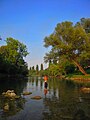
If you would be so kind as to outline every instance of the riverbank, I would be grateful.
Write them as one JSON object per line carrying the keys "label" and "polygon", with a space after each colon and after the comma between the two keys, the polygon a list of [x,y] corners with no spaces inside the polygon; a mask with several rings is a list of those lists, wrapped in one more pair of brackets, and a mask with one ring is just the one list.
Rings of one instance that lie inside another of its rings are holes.
{"label": "riverbank", "polygon": [[90,75],[87,76],[83,75],[70,75],[64,78],[67,80],[72,80],[78,82],[90,82]]}

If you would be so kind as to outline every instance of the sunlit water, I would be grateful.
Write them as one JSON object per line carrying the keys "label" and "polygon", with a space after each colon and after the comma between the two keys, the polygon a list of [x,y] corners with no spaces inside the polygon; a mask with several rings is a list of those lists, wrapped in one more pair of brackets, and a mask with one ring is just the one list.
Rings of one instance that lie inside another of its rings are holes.
{"label": "sunlit water", "polygon": [[[80,86],[71,82],[63,80],[57,79],[49,79],[48,82],[48,91],[46,95],[44,93],[44,82],[43,78],[39,77],[30,77],[26,78],[21,78],[23,79],[16,78],[18,79],[10,78],[2,78],[0,81],[0,95],[4,92],[8,90],[14,90],[17,95],[21,96],[21,98],[17,100],[13,101],[13,100],[2,99],[2,97],[0,97],[0,120],[90,120],[90,94],[85,94],[80,91]],[[8,102],[10,106],[10,107],[9,111],[5,112],[3,111],[3,107],[6,101],[7,102]],[[40,96],[43,98],[38,100],[32,99],[30,99],[34,96]],[[32,92],[32,94],[24,96],[24,95],[21,94],[25,91],[30,92]]]}

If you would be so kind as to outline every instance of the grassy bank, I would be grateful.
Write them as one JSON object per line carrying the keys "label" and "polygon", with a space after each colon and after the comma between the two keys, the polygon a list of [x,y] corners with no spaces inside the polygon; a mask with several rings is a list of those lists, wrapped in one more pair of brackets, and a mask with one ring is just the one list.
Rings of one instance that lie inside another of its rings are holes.
{"label": "grassy bank", "polygon": [[83,75],[69,75],[65,78],[68,80],[69,80],[79,83],[83,83],[88,84],[86,83],[90,84],[90,75],[87,76]]}

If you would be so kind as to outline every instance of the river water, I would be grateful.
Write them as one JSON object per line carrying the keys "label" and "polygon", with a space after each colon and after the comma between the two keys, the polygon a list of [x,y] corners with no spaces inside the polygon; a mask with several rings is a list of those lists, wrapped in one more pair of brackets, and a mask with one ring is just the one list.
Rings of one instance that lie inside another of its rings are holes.
{"label": "river water", "polygon": [[[90,94],[88,93],[82,93],[80,90],[81,85],[73,83],[74,82],[57,79],[53,79],[51,77],[48,81],[48,86],[46,96],[44,93],[44,81],[42,77],[36,77],[18,78],[11,78],[7,77],[9,78],[0,78],[0,120],[90,120]],[[14,90],[17,95],[22,96],[18,99],[14,100],[10,99],[2,98],[2,92],[4,92],[8,90]],[[9,109],[8,111],[4,111],[3,108],[6,102],[7,103],[9,104]],[[37,100],[31,98],[35,96],[41,96],[41,99]],[[32,94],[28,95],[22,95],[23,92],[32,92]]]}

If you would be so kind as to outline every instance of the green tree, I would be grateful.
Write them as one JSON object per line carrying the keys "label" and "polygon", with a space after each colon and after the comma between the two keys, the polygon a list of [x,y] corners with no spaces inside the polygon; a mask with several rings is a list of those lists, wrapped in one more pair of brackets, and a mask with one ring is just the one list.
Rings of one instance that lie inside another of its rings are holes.
{"label": "green tree", "polygon": [[29,75],[32,76],[36,75],[36,71],[33,65],[31,68],[30,66]]}
{"label": "green tree", "polygon": [[90,39],[89,37],[81,25],[73,25],[73,23],[68,21],[65,21],[67,22],[63,22],[58,24],[57,25],[54,31],[50,36],[46,37],[45,36],[44,43],[45,43],[44,46],[47,47],[51,46],[51,49],[49,53],[46,53],[46,56],[44,58],[45,62],[47,62],[51,59],[52,60],[57,60],[59,63],[62,57],[63,58],[62,63],[65,59],[69,60],[69,61],[74,63],[84,75],[88,75],[87,74],[83,68],[80,64],[80,62],[83,58],[83,60],[90,58],[90,44],[89,46]]}
{"label": "green tree", "polygon": [[36,70],[38,73],[39,69],[39,66],[37,64],[36,66]]}
{"label": "green tree", "polygon": [[30,66],[30,70],[31,72],[31,68]]}
{"label": "green tree", "polygon": [[6,41],[8,49],[9,54],[8,59],[9,61],[17,65],[18,66],[23,64],[24,63],[24,59],[22,59],[28,55],[27,49],[25,44],[24,46],[24,44],[19,42],[19,41],[12,38],[7,38]]}
{"label": "green tree", "polygon": [[49,61],[49,68],[52,63],[51,58]]}
{"label": "green tree", "polygon": [[40,73],[39,72],[39,67],[40,66],[36,65],[36,74]]}
{"label": "green tree", "polygon": [[27,55],[28,54],[27,49],[25,44],[24,46],[24,44],[19,42],[19,41],[12,38],[7,38],[6,41],[6,46],[1,46],[0,49],[0,55],[2,56],[4,63],[4,68],[5,66],[4,70],[6,68],[7,69],[7,73],[9,74],[13,73],[11,74],[20,73],[25,74],[27,70],[27,72],[28,72],[27,68],[28,70],[26,62],[25,63],[24,59]]}
{"label": "green tree", "polygon": [[35,70],[33,65],[32,70]]}
{"label": "green tree", "polygon": [[78,21],[76,25],[81,25],[84,29],[86,33],[90,33],[90,18],[81,18],[79,22]]}
{"label": "green tree", "polygon": [[48,74],[52,76],[61,76],[62,74],[63,72],[64,74],[64,68],[63,70],[61,66],[60,68],[60,66],[55,64],[51,64],[48,69]]}
{"label": "green tree", "polygon": [[43,64],[41,64],[41,70],[43,70]]}

